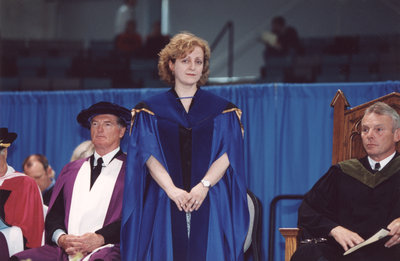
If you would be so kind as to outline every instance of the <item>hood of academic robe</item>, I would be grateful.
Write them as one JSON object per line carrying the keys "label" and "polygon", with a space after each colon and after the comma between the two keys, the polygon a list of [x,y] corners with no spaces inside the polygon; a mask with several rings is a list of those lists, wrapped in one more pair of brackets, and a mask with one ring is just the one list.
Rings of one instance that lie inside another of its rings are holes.
{"label": "hood of academic robe", "polygon": [[[55,184],[49,206],[49,212],[52,207],[59,193],[63,190],[65,203],[65,227],[68,227],[68,222],[71,204],[72,194],[76,177],[81,167],[85,161],[89,160],[89,158],[85,158],[69,163],[65,166],[57,179],[56,184]],[[123,163],[119,175],[117,179],[104,222],[104,226],[121,219],[122,206],[125,171],[126,159],[126,154],[122,153],[116,159],[123,161]]]}

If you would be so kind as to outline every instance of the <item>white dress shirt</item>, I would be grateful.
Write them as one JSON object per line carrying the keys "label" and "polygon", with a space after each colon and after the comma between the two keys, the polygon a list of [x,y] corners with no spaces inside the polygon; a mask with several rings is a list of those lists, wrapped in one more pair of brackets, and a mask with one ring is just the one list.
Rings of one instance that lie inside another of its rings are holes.
{"label": "white dress shirt", "polygon": [[373,170],[375,169],[375,165],[376,163],[380,163],[380,167],[378,171],[382,170],[393,158],[394,157],[396,152],[394,152],[394,153],[384,159],[380,161],[379,162],[374,160],[369,156],[368,155],[368,160],[370,165]]}

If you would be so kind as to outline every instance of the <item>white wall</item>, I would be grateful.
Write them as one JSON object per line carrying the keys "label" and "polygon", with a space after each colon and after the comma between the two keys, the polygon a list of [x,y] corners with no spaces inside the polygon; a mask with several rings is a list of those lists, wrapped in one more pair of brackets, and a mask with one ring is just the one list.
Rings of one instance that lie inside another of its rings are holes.
{"label": "white wall", "polygon": [[56,6],[55,2],[47,2],[43,0],[0,0],[0,32],[2,37],[9,38],[33,39],[52,38],[55,32],[55,24]]}
{"label": "white wall", "polygon": [[112,39],[114,31],[114,22],[116,11],[121,3],[118,1],[81,1],[77,3],[79,1],[60,1],[58,8],[57,20],[58,28],[56,38],[79,39],[83,39],[87,41],[95,39],[97,40],[108,39]]}
{"label": "white wall", "polygon": [[[118,9],[121,6],[123,1],[119,0],[87,0],[83,1],[62,1],[59,10],[60,23],[59,37],[75,38],[80,39],[100,39],[104,40],[111,39],[115,36],[115,20]],[[160,19],[161,13],[161,0],[137,0],[137,3],[134,14],[137,22],[137,31],[144,37],[151,31],[151,25],[155,20]]]}
{"label": "white wall", "polygon": [[[261,32],[268,29],[271,18],[276,15],[283,15],[289,24],[297,28],[299,35],[303,37],[311,37],[356,34],[362,35],[371,34],[389,34],[400,33],[400,0],[196,0],[169,0],[169,9],[170,15],[169,26],[171,35],[183,30],[190,31],[206,39],[211,44],[225,23],[230,20],[234,21],[235,31],[235,55],[234,76],[257,76],[263,61],[262,57],[263,45],[257,39]],[[50,38],[91,40],[92,39],[112,39],[114,35],[114,20],[118,7],[122,4],[122,0],[0,0],[0,31],[2,36],[6,38]],[[150,31],[151,24],[160,17],[160,8],[161,0],[138,0],[136,11],[138,30],[144,38]],[[213,53],[211,63],[211,76],[227,76],[227,35]]]}
{"label": "white wall", "polygon": [[[122,5],[123,0],[15,0],[0,0],[0,31],[3,38],[19,38],[26,39],[39,38],[85,40],[108,40],[113,38],[115,34],[115,19],[118,8]],[[150,33],[152,23],[161,18],[161,0],[137,0],[137,4],[135,10],[135,17],[137,20],[138,31],[144,36]]]}

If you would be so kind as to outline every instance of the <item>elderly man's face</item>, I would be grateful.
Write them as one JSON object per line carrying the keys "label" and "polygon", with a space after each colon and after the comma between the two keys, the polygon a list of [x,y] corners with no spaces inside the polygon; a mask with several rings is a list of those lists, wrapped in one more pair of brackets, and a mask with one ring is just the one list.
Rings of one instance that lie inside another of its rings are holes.
{"label": "elderly man's face", "polygon": [[364,147],[367,153],[370,157],[376,161],[380,161],[391,155],[395,151],[396,147],[396,142],[400,141],[400,129],[398,129],[393,132],[393,122],[391,117],[386,115],[379,115],[375,113],[369,113],[363,117],[362,122],[362,130],[361,135]]}
{"label": "elderly man's face", "polygon": [[91,122],[91,129],[90,127],[91,134],[91,138],[94,145],[96,151],[101,155],[103,155],[115,149],[119,146],[121,140],[124,135],[126,128],[121,126],[117,123],[118,117],[114,115],[110,114],[102,114],[94,117]]}

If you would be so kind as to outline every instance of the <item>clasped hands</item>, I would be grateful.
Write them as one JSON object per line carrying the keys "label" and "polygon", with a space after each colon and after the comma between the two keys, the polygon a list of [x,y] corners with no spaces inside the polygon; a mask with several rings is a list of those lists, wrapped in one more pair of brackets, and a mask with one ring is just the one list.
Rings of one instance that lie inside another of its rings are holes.
{"label": "clasped hands", "polygon": [[105,244],[103,236],[95,233],[87,233],[80,236],[70,235],[65,234],[59,237],[58,244],[68,255],[73,256],[80,252],[84,257],[90,253],[97,248]]}
{"label": "clasped hands", "polygon": [[180,211],[191,212],[195,210],[196,211],[199,209],[207,195],[209,188],[204,187],[200,182],[199,184],[192,188],[192,189],[189,193],[186,191],[182,189],[175,187],[168,191],[167,194],[170,199],[174,201]]}
{"label": "clasped hands", "polygon": [[[346,251],[351,248],[365,241],[363,238],[356,233],[345,228],[341,226],[337,226],[331,230],[329,235],[333,237],[342,247]],[[400,218],[397,218],[389,224],[387,228],[389,232],[388,236],[392,237],[385,243],[385,247],[389,248],[395,245],[400,244]]]}

